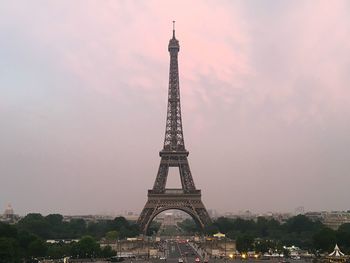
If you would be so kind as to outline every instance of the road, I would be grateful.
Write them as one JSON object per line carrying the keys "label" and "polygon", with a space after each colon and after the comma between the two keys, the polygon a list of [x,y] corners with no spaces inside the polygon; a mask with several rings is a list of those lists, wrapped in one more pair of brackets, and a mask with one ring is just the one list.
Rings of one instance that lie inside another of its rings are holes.
{"label": "road", "polygon": [[[178,263],[180,252],[175,247],[175,250],[169,254],[169,258],[165,260],[155,259],[150,259],[149,261],[141,260],[126,260],[121,262],[124,263],[174,263]],[[210,258],[209,263],[279,263],[282,261],[276,260],[264,260],[248,259],[244,260],[238,259],[233,260],[215,259],[211,259]],[[184,263],[195,263],[195,256],[187,256],[183,257],[184,261]],[[92,263],[90,262],[99,263],[110,263],[110,261],[96,261],[92,260],[94,261],[79,261],[79,263]],[[309,263],[312,261],[296,260],[289,260],[286,262],[295,263]],[[201,263],[203,263],[202,260]]]}
{"label": "road", "polygon": [[[180,241],[170,240],[166,240],[164,244],[163,248],[165,248],[165,259],[150,259],[149,261],[145,260],[134,260],[136,259],[130,260],[126,260],[121,263],[179,263],[179,259],[183,259],[183,263],[196,263],[195,260],[197,257],[200,258],[196,251],[187,243],[184,243]],[[217,259],[211,258],[213,259],[209,259],[208,263],[279,263],[284,261],[276,259],[270,260],[252,259],[248,259],[244,260],[240,259],[231,260]],[[310,263],[310,261],[298,260],[288,260],[289,263]],[[106,263],[110,261],[93,261],[96,263]],[[202,259],[201,259],[200,263],[204,263]],[[85,263],[87,261],[81,261]]]}
{"label": "road", "polygon": [[179,263],[179,259],[182,259],[184,263],[195,263],[195,260],[198,256],[195,250],[187,243],[183,243],[175,241],[170,240],[166,240],[166,249],[165,253],[166,257],[166,260],[152,260],[152,262],[163,263]]}

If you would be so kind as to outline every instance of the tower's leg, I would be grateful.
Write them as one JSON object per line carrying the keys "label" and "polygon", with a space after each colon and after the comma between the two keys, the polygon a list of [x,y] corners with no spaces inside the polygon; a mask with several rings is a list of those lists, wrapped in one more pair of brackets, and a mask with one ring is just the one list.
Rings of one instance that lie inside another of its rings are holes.
{"label": "tower's leg", "polygon": [[163,192],[165,189],[167,178],[169,167],[162,159],[161,161],[153,188],[153,190],[159,192]]}
{"label": "tower's leg", "polygon": [[156,204],[152,204],[152,201],[148,200],[139,217],[137,222],[139,226],[142,233],[146,234],[147,232],[148,227],[153,219],[152,216],[154,213],[155,209],[157,205]]}

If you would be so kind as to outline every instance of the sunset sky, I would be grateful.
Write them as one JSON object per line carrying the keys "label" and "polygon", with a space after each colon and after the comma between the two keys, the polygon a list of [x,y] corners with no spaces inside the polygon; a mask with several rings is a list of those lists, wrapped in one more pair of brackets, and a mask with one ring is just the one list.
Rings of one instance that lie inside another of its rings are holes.
{"label": "sunset sky", "polygon": [[[303,206],[307,210],[350,210],[350,1],[300,1],[251,1],[175,1],[71,0],[38,1],[0,0],[0,214],[10,202],[16,213],[25,214],[29,212],[73,214],[117,213],[127,210],[139,212],[145,204],[148,190],[153,186],[160,160],[158,153],[164,140],[167,98],[169,62],[168,43],[172,33],[172,20],[176,20],[176,36],[180,43],[179,61],[181,98],[185,144],[188,151],[191,170],[197,188],[201,189],[205,206],[220,212],[248,210],[255,212],[274,211],[293,212],[296,207]],[[171,171],[168,187],[176,187],[179,183],[178,175]]]}

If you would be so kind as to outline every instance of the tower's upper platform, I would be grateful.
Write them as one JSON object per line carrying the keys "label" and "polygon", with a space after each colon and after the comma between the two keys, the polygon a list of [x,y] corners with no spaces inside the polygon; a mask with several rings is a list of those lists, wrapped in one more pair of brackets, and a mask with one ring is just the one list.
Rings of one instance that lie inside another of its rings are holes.
{"label": "tower's upper platform", "polygon": [[175,37],[175,21],[173,21],[173,34],[172,39],[169,40],[168,50],[169,52],[173,51],[177,51],[178,52],[180,48],[179,42]]}

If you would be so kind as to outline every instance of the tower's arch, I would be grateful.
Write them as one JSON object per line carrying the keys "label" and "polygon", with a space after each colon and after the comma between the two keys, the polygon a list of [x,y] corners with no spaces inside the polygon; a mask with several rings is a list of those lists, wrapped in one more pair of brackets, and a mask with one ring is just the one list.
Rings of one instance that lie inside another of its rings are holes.
{"label": "tower's arch", "polygon": [[198,217],[194,212],[189,209],[185,208],[171,207],[166,207],[158,209],[155,213],[154,213],[145,227],[145,233],[147,233],[149,228],[151,224],[158,215],[166,211],[173,210],[181,211],[189,215],[200,229],[203,229],[204,227],[201,223],[200,219]]}

